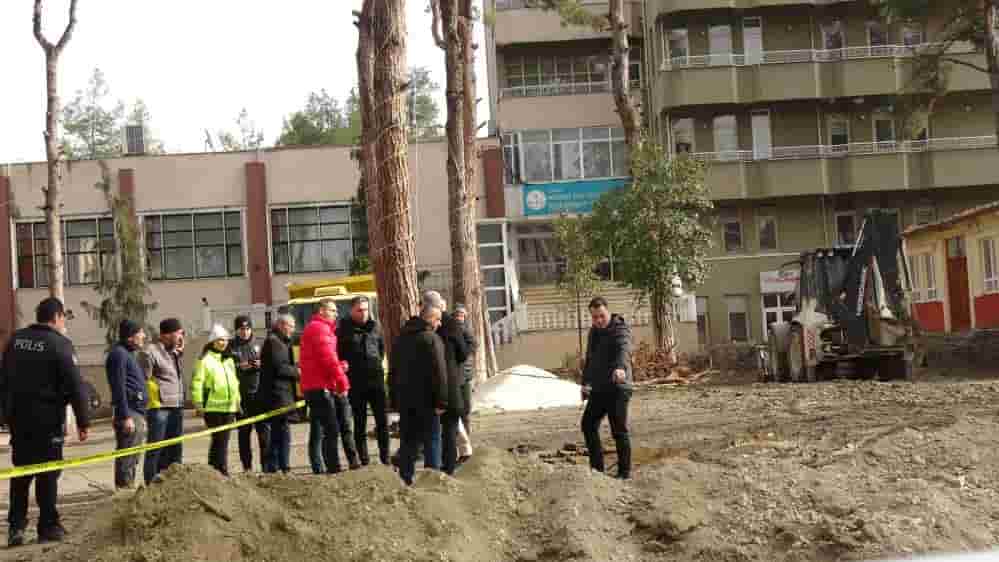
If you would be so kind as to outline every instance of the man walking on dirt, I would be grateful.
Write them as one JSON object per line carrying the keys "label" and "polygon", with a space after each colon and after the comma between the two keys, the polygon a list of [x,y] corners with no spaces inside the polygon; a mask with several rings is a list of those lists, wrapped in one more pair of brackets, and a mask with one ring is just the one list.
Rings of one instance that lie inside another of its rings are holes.
{"label": "man walking on dirt", "polygon": [[354,433],[356,449],[362,465],[367,466],[370,462],[368,451],[367,416],[369,404],[374,416],[380,462],[385,465],[389,464],[390,444],[387,416],[385,378],[383,363],[385,352],[384,340],[377,322],[370,315],[370,304],[367,297],[357,296],[352,299],[350,317],[340,320],[337,335],[340,358],[347,362],[350,367],[348,374],[350,385],[349,397],[354,419]]}
{"label": "man walking on dirt", "polygon": [[[351,429],[352,419],[348,396],[350,383],[346,373],[350,366],[338,356],[336,332],[337,316],[336,302],[332,299],[322,299],[319,303],[319,310],[312,318],[301,336],[300,366],[301,374],[301,387],[312,416],[317,416],[324,437],[321,441],[310,436],[310,443],[321,444],[327,473],[336,473],[342,471],[337,440],[337,434],[341,436],[346,455],[351,469],[360,468]],[[316,456],[320,451],[310,451],[311,455]],[[312,430],[319,429],[313,424]]]}
{"label": "man walking on dirt", "polygon": [[[184,405],[183,368],[181,360],[184,346],[184,332],[181,322],[175,318],[166,318],[159,324],[160,336],[159,341],[148,345],[139,356],[139,361],[146,374],[148,387],[147,442],[152,443],[183,436]],[[182,444],[178,444],[146,452],[144,462],[144,479],[147,485],[161,472],[173,464],[182,463]]]}
{"label": "man walking on dirt", "polygon": [[598,296],[589,303],[592,325],[588,337],[587,349],[583,373],[583,399],[588,400],[582,419],[581,424],[593,471],[605,472],[604,458],[599,431],[603,418],[608,417],[610,421],[611,431],[616,444],[618,463],[617,478],[630,479],[631,459],[631,447],[627,424],[628,406],[632,392],[631,357],[631,332],[624,319],[609,312],[607,300]]}
{"label": "man walking on dirt", "polygon": [[[55,298],[46,298],[36,308],[36,324],[16,331],[8,342],[0,369],[0,403],[4,420],[10,428],[12,463],[15,467],[62,460],[66,426],[66,405],[71,403],[76,419],[79,441],[86,441],[88,437],[89,416],[86,392],[82,382],[72,342],[65,336],[66,316],[62,302]],[[35,475],[12,478],[10,484],[8,547],[22,546],[25,542],[24,531],[28,522],[28,506],[31,483],[35,481],[35,495],[39,510],[37,529],[39,543],[62,541],[65,534],[57,508],[58,482],[61,471],[56,470]]]}
{"label": "man walking on dirt", "polygon": [[412,318],[405,324],[393,348],[390,365],[391,388],[394,404],[400,412],[400,428],[399,475],[407,485],[412,485],[415,472],[415,462],[421,444],[426,452],[424,466],[436,470],[432,445],[435,422],[448,406],[447,369],[443,340],[435,333],[441,323],[441,309],[424,304],[420,315]]}
{"label": "man walking on dirt", "polygon": [[[234,320],[234,337],[231,341],[228,352],[235,358],[239,382],[242,410],[238,419],[244,419],[265,413],[267,409],[260,396],[260,372],[261,364],[259,348],[254,341],[252,324],[249,316],[241,315]],[[254,424],[243,426],[238,429],[238,448],[243,469],[248,472],[252,470],[253,456],[251,439],[253,430],[256,431],[262,465],[266,463],[265,458],[269,450],[270,434],[270,420],[265,420]]]}
{"label": "man walking on dirt", "polygon": [[[112,398],[113,424],[117,449],[126,449],[143,444],[146,433],[146,420],[147,394],[146,377],[135,356],[145,343],[145,331],[138,323],[125,319],[119,325],[119,341],[113,346],[106,359],[106,372]],[[117,489],[128,489],[133,487],[139,455],[117,458],[114,462],[115,485]]]}

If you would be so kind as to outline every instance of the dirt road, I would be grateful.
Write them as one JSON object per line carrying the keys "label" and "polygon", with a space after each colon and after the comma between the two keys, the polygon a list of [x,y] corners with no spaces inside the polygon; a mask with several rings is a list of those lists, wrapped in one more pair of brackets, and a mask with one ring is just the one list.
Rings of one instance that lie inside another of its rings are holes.
{"label": "dirt road", "polygon": [[[455,486],[467,486],[468,493],[491,485],[500,499],[489,497],[504,539],[476,556],[499,560],[835,561],[934,551],[980,550],[999,544],[999,419],[999,382],[988,379],[953,383],[926,377],[915,383],[832,382],[808,385],[695,386],[637,392],[630,414],[638,464],[633,481],[625,484],[585,471],[582,458],[566,453],[551,455],[568,443],[579,443],[579,409],[483,416],[473,420],[476,446],[519,451],[516,455],[488,452],[481,464],[458,476]],[[110,466],[92,471],[64,476],[69,530],[80,530],[82,521],[111,517],[112,510],[93,480],[110,478]],[[44,552],[35,546],[20,551],[0,552],[0,560],[30,560]],[[195,445],[185,455],[188,460],[204,460],[203,445]],[[297,427],[295,443],[305,443],[305,427]],[[305,467],[304,450],[297,448],[296,464]],[[380,475],[372,490],[391,480]],[[464,535],[473,536],[482,529],[462,529]]]}

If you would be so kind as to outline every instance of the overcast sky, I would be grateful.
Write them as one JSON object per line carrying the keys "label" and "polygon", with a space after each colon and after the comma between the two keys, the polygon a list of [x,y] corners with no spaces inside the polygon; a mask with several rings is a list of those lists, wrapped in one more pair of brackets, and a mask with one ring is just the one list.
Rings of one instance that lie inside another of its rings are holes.
{"label": "overcast sky", "polygon": [[[114,98],[130,102],[140,96],[151,110],[153,131],[171,153],[204,151],[205,130],[233,129],[237,114],[243,106],[265,135],[268,146],[279,136],[283,117],[304,105],[307,93],[324,88],[342,100],[356,82],[355,53],[358,38],[351,11],[360,8],[361,0],[285,0],[281,2],[258,0],[79,0],[77,29],[60,60],[60,94],[65,105],[82,89],[96,66],[104,72]],[[0,0],[0,163],[44,160],[45,65],[43,53],[32,35],[32,0]],[[408,0],[409,64],[429,67],[437,83],[444,84],[444,54],[433,45],[424,0]],[[54,43],[67,23],[69,0],[45,0],[43,17],[46,36]],[[479,98],[487,99],[484,46],[478,52]],[[479,103],[480,122],[487,118],[488,103]],[[478,44],[484,45],[480,24]]]}

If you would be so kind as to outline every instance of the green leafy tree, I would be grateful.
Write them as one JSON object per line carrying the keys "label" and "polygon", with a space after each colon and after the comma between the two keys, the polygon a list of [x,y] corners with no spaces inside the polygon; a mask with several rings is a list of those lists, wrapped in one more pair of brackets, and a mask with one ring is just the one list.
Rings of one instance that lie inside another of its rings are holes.
{"label": "green leafy tree", "polygon": [[670,160],[663,158],[664,148],[645,139],[632,152],[633,179],[630,185],[605,194],[596,204],[590,221],[594,248],[614,248],[615,262],[615,278],[635,290],[650,302],[656,347],[671,352],[676,344],[672,314],[673,309],[672,282],[677,275],[687,287],[696,287],[705,279],[709,268],[706,258],[712,243],[712,233],[709,219],[714,208],[705,183],[704,164],[684,156]]}
{"label": "green leafy tree", "polygon": [[[992,108],[995,115],[995,130],[999,134],[999,28],[999,0],[949,0],[945,2],[931,2],[927,0],[884,0],[879,2],[883,14],[889,22],[913,20],[924,20],[931,16],[943,16],[944,22],[931,47],[921,49],[913,53],[912,81],[908,88],[911,97],[902,108],[909,115],[920,109],[931,112],[937,99],[947,93],[950,72],[955,65],[973,69],[989,76],[992,93]],[[953,47],[962,44],[971,44],[985,53],[985,66],[954,56]]]}
{"label": "green leafy tree", "polygon": [[441,132],[440,117],[440,109],[436,96],[440,90],[440,85],[434,82],[427,67],[411,67],[410,72],[411,78],[409,107],[407,111],[412,111],[413,115],[410,119],[415,126],[416,136],[423,138],[431,138],[440,136]]}
{"label": "green leafy tree", "polygon": [[581,357],[583,353],[583,324],[582,303],[596,293],[601,284],[600,280],[595,271],[602,258],[600,252],[595,249],[592,231],[591,218],[583,216],[573,217],[563,215],[555,220],[554,231],[558,249],[564,261],[564,267],[560,272],[557,282],[557,288],[568,303],[568,307],[575,306],[577,316],[578,350]]}
{"label": "green leafy tree", "polygon": [[276,144],[282,146],[339,145],[353,145],[358,141],[360,134],[360,119],[352,114],[356,110],[356,102],[351,106],[343,105],[325,90],[310,93],[304,108],[292,114],[285,120],[282,132]]}
{"label": "green leafy tree", "polygon": [[240,112],[235,121],[237,128],[236,132],[230,131],[219,131],[217,135],[223,151],[229,152],[247,150],[253,150],[263,147],[264,135],[263,131],[257,128],[255,122],[250,119],[247,109],[243,108]]}
{"label": "green leafy tree", "polygon": [[131,200],[116,194],[112,186],[111,175],[106,162],[100,161],[102,179],[94,186],[105,196],[114,224],[116,244],[106,250],[110,251],[110,259],[104,263],[101,280],[95,289],[101,299],[97,305],[85,301],[80,304],[105,330],[105,339],[109,349],[118,339],[117,329],[122,320],[129,319],[145,327],[148,333],[154,333],[147,323],[148,315],[157,307],[156,303],[147,303],[145,299],[151,294],[143,266],[139,229]]}
{"label": "green leafy tree", "polygon": [[112,101],[110,88],[103,73],[99,68],[95,68],[84,90],[78,90],[74,99],[63,109],[62,122],[64,134],[62,141],[62,151],[66,158],[71,160],[84,159],[98,159],[118,156],[122,153],[121,138],[121,127],[125,113],[125,105],[120,101]]}

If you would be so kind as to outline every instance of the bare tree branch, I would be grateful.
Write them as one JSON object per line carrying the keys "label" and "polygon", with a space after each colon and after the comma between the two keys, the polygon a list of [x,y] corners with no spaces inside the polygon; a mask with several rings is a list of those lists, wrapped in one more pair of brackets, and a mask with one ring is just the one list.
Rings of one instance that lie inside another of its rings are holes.
{"label": "bare tree branch", "polygon": [[437,47],[443,50],[446,49],[447,43],[442,39],[441,24],[441,17],[440,0],[430,0],[430,4],[432,15],[432,32],[434,41]]}
{"label": "bare tree branch", "polygon": [[76,12],[78,0],[71,0],[69,11],[69,21],[62,36],[59,40],[56,46],[57,51],[61,52],[72,36],[77,21],[76,16]]}
{"label": "bare tree branch", "polygon": [[41,14],[42,6],[42,0],[35,0],[34,4],[33,19],[33,31],[36,39],[43,49],[47,51],[52,49],[53,45],[44,37],[42,30]]}

